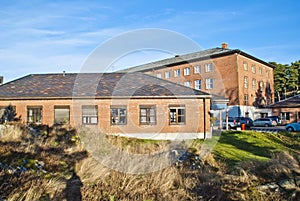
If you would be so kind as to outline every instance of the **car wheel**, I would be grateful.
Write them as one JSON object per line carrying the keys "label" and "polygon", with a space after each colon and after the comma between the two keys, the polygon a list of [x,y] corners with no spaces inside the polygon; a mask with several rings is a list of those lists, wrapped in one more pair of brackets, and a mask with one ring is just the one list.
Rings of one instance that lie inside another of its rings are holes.
{"label": "car wheel", "polygon": [[288,127],[287,130],[287,131],[292,132],[294,131],[292,127]]}
{"label": "car wheel", "polygon": [[269,124],[265,124],[265,127],[269,127]]}

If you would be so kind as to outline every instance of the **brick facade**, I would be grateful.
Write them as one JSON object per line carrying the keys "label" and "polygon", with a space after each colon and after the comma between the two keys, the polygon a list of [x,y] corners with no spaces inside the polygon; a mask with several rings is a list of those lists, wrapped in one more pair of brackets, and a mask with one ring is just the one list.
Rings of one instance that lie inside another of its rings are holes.
{"label": "brick facade", "polygon": [[[98,119],[97,125],[103,133],[112,134],[117,134],[126,133],[130,134],[139,133],[151,133],[155,134],[162,133],[197,133],[202,136],[205,133],[209,133],[210,125],[209,119],[210,101],[209,99],[173,99],[148,98],[144,99],[113,99],[91,100],[19,100],[1,101],[0,108],[2,108],[11,105],[16,108],[17,116],[21,116],[21,121],[24,123],[28,123],[28,107],[38,107],[42,108],[42,124],[50,125],[54,125],[54,108],[60,106],[68,106],[70,109],[70,126],[79,126],[84,125],[82,118],[82,106],[96,105],[98,109],[97,115]],[[155,106],[156,112],[156,122],[152,125],[141,125],[140,120],[140,105],[145,106]],[[127,108],[127,123],[124,125],[111,125],[111,106],[121,106]],[[170,125],[169,107],[178,105],[185,107],[185,124]],[[204,109],[204,104],[206,108]]]}
{"label": "brick facade", "polygon": [[[274,102],[274,91],[273,70],[273,66],[265,62],[243,52],[239,50],[231,50],[216,48],[218,55],[212,52],[210,56],[201,56],[197,57],[196,52],[192,59],[183,59],[189,57],[183,57],[182,62],[178,62],[180,55],[176,62],[176,57],[165,65],[163,64],[167,62],[161,61],[162,65],[158,62],[152,62],[152,69],[146,64],[143,70],[143,65],[129,70],[137,70],[164,79],[193,88],[202,90],[211,94],[219,95],[229,99],[228,106],[237,107],[240,114],[232,114],[236,116],[244,116],[252,112],[252,118],[260,116],[257,115],[271,114],[271,110],[263,109],[258,108],[264,108]],[[201,88],[197,88],[196,84],[197,80],[201,80]],[[198,65],[201,68],[200,73],[196,73],[195,69]],[[187,68],[191,69],[189,75],[184,74]],[[212,71],[207,67],[207,65],[212,65]],[[166,77],[166,72],[170,72],[170,77]],[[180,72],[180,76],[174,74],[179,70]],[[208,82],[212,82],[212,88],[210,88]],[[225,53],[220,54],[222,51]]]}

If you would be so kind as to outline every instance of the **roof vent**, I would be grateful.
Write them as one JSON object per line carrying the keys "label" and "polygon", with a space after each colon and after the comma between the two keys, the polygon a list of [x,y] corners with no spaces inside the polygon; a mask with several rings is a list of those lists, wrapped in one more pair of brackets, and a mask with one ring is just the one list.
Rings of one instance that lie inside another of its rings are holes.
{"label": "roof vent", "polygon": [[221,44],[221,47],[224,49],[228,49],[228,44],[224,42],[224,43]]}
{"label": "roof vent", "polygon": [[2,85],[4,81],[4,80],[3,76],[0,76],[0,85]]}

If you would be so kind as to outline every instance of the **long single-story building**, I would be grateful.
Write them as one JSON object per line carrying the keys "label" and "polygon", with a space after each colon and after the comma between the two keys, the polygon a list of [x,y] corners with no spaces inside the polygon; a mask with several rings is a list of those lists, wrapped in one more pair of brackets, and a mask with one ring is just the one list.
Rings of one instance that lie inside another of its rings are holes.
{"label": "long single-story building", "polygon": [[32,74],[4,84],[0,86],[0,108],[2,112],[7,105],[12,105],[16,109],[17,116],[21,116],[21,121],[28,124],[45,124],[50,126],[54,124],[68,124],[72,126],[97,126],[104,133],[109,134],[126,135],[136,137],[159,139],[205,138],[210,135],[210,109],[211,95],[203,91],[197,90],[141,73],[75,73],[45,74]]}
{"label": "long single-story building", "polygon": [[273,109],[272,110],[273,115],[280,116],[283,124],[287,124],[289,123],[296,122],[300,121],[300,95],[296,95],[296,96],[291,97],[278,102],[269,106]]}

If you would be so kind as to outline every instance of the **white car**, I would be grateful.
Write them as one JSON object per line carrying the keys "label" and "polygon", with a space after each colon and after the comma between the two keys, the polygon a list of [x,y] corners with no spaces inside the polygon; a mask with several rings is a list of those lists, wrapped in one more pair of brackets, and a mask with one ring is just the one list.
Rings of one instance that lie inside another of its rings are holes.
{"label": "white car", "polygon": [[262,126],[266,127],[275,126],[277,125],[277,122],[272,120],[271,118],[261,118],[257,119],[253,121],[253,126],[258,127]]}

